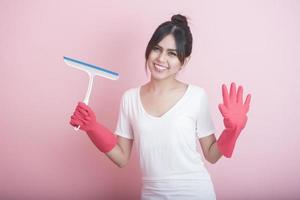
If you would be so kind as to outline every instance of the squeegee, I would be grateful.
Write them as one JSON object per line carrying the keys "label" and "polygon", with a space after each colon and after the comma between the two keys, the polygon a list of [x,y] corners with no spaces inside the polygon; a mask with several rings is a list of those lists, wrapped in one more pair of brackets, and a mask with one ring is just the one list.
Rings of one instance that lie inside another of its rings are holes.
{"label": "squeegee", "polygon": [[[94,78],[95,76],[99,76],[107,78],[112,80],[116,80],[119,78],[119,74],[115,72],[108,70],[98,66],[94,65],[75,59],[67,57],[64,56],[63,58],[65,63],[70,66],[75,68],[86,72],[89,76],[89,82],[87,91],[85,97],[83,101],[86,105],[88,105],[90,96],[91,94],[93,83]],[[76,131],[79,130],[80,126],[76,127],[75,128]]]}

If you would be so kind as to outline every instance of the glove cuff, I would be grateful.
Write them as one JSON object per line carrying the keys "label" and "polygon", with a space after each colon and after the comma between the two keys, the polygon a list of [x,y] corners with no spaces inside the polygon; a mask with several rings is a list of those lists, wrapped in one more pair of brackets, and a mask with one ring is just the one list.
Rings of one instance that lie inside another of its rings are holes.
{"label": "glove cuff", "polygon": [[241,129],[239,128],[235,128],[233,129],[224,129],[222,133],[217,141],[217,145],[219,150],[225,157],[229,158],[232,156],[236,141],[241,131]]}
{"label": "glove cuff", "polygon": [[93,127],[93,129],[87,132],[88,135],[92,141],[97,147],[101,152],[106,153],[112,150],[117,144],[117,137],[108,129],[104,126],[98,123]]}

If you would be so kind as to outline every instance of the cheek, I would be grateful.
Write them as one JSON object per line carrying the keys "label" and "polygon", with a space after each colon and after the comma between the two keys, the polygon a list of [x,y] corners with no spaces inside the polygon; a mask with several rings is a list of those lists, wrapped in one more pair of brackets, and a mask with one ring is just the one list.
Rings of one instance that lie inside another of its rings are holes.
{"label": "cheek", "polygon": [[181,64],[178,59],[174,59],[173,61],[173,59],[169,61],[169,63],[174,70],[179,70],[181,68]]}
{"label": "cheek", "polygon": [[148,57],[148,60],[155,60],[157,56],[157,53],[156,53],[152,51],[151,51]]}

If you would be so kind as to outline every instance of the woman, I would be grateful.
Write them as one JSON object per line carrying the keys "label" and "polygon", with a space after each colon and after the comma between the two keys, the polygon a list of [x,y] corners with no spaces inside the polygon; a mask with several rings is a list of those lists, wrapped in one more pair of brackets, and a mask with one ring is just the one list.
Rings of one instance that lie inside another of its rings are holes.
{"label": "woman", "polygon": [[199,140],[205,159],[211,163],[216,163],[222,155],[226,157],[231,157],[235,143],[241,131],[246,124],[250,101],[250,94],[243,104],[243,90],[241,86],[236,90],[236,86],[232,82],[229,95],[225,85],[222,86],[223,104],[218,105],[224,120],[225,129],[218,140],[216,140],[214,126],[209,113],[208,99],[204,90],[197,86],[181,82],[176,79],[177,74],[188,62],[192,49],[192,36],[185,16],[179,15],[174,15],[171,20],[161,24],[155,31],[146,49],[146,67],[151,73],[150,81],[144,85],[127,90],[122,97],[118,122],[115,134],[96,121],[95,115],[91,108],[80,102],[71,118],[70,124],[76,127],[80,125],[80,129],[85,131],[99,150],[105,153],[118,167],[123,167],[127,164],[130,157],[133,140],[136,143],[139,157],[143,183],[141,199],[146,200],[171,199],[189,200],[196,199],[216,199],[211,179],[196,148],[196,142]]}

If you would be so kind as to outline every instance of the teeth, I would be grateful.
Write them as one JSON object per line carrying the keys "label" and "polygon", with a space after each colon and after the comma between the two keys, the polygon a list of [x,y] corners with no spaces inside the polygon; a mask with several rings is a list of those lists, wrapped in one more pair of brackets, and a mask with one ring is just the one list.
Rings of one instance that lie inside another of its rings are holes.
{"label": "teeth", "polygon": [[166,67],[162,67],[156,64],[155,63],[155,67],[161,71],[164,70],[168,69]]}

